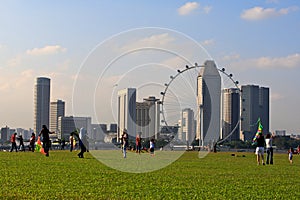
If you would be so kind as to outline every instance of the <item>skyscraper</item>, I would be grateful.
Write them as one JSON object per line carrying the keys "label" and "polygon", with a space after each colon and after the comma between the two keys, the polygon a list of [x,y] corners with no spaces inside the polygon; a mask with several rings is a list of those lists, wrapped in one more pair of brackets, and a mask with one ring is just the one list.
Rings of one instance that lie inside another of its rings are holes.
{"label": "skyscraper", "polygon": [[180,133],[181,138],[177,138],[184,142],[189,142],[189,145],[194,139],[195,134],[194,125],[194,113],[192,109],[188,108],[187,108],[183,110],[182,109],[181,122],[181,129],[180,127],[181,135]]}
{"label": "skyscraper", "polygon": [[34,130],[37,135],[41,130],[42,126],[43,125],[47,125],[45,126],[49,127],[49,119],[50,99],[50,79],[45,77],[38,77],[35,82],[34,101]]}
{"label": "skyscraper", "polygon": [[200,139],[201,145],[205,146],[212,143],[219,139],[220,133],[220,126],[221,92],[221,78],[218,70],[214,62],[215,61],[208,60],[201,66],[199,74],[197,80],[197,99],[198,111],[197,126],[196,139]]}
{"label": "skyscraper", "polygon": [[57,135],[58,131],[58,117],[63,116],[65,116],[65,102],[61,100],[56,100],[58,101],[51,102],[50,105],[50,125],[49,129],[50,131],[54,131]]}
{"label": "skyscraper", "polygon": [[269,132],[269,88],[264,87],[260,87],[256,85],[245,85],[241,87],[242,94],[241,107],[241,127],[240,138],[245,141],[251,141],[253,138],[257,130],[257,125],[256,123],[259,117],[263,126],[263,133],[265,134]]}
{"label": "skyscraper", "polygon": [[128,88],[118,91],[118,124],[117,141],[119,142],[122,135],[122,132],[126,129],[128,133],[128,134],[132,136],[136,134],[136,89],[134,88]]}
{"label": "skyscraper", "polygon": [[159,99],[157,99],[153,96],[149,96],[151,97],[145,98],[143,102],[137,102],[136,105],[136,129],[137,133],[141,133],[141,137],[144,138],[150,138],[154,136],[157,140],[160,127],[160,104]]}
{"label": "skyscraper", "polygon": [[222,90],[223,100],[223,104],[222,111],[223,119],[222,124],[223,122],[223,128],[221,137],[222,139],[226,138],[230,133],[232,135],[230,136],[229,136],[228,140],[239,140],[239,124],[238,124],[240,116],[240,100],[239,89],[235,88],[229,88],[228,89],[224,89]]}

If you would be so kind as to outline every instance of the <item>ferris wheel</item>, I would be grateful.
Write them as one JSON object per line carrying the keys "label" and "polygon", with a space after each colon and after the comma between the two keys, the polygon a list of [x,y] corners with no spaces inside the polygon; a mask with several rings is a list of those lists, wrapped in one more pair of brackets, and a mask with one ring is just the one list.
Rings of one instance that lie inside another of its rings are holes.
{"label": "ferris wheel", "polygon": [[[196,136],[197,120],[201,118],[205,119],[208,116],[203,116],[199,111],[198,86],[197,79],[199,75],[204,69],[206,65],[199,65],[196,63],[192,66],[187,65],[182,69],[178,69],[176,74],[170,76],[169,82],[164,84],[165,88],[161,93],[161,111],[162,119],[161,121],[163,126],[168,127],[176,126],[180,129],[177,134],[177,142],[181,140],[185,144],[191,144],[194,140]],[[226,72],[225,68],[217,68],[216,69],[221,81],[220,102],[220,132],[213,136],[212,144],[220,143],[235,135],[238,135],[240,119],[240,114],[239,107],[241,95],[241,91],[238,85],[240,83],[234,79],[232,74]],[[193,117],[189,117],[187,122],[187,116],[184,116],[186,111]],[[228,103],[234,99],[236,104]],[[200,136],[198,136],[199,141],[200,143]],[[213,109],[212,107],[207,109]],[[210,111],[205,113],[211,113]]]}

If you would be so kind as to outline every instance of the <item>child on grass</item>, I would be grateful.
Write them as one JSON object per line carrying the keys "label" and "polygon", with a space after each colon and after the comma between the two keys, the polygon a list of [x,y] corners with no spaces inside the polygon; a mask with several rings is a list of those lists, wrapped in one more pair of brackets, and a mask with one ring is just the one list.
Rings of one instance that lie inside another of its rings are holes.
{"label": "child on grass", "polygon": [[293,159],[293,153],[294,151],[292,147],[291,146],[288,152],[288,157],[291,165],[293,162],[292,157]]}

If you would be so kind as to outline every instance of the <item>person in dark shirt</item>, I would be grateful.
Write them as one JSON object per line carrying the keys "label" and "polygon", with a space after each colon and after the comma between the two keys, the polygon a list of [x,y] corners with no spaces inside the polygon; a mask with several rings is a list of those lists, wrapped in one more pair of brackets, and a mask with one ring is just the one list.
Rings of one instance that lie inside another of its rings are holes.
{"label": "person in dark shirt", "polygon": [[18,138],[19,142],[19,151],[24,151],[25,153],[25,150],[24,141],[22,136],[21,134]]}
{"label": "person in dark shirt", "polygon": [[257,164],[260,165],[260,159],[261,157],[261,161],[263,165],[265,165],[264,160],[264,151],[265,141],[264,137],[262,133],[260,133],[257,137],[257,145],[255,153],[257,156]]}
{"label": "person in dark shirt", "polygon": [[33,132],[30,139],[30,146],[29,144],[30,150],[30,151],[34,152],[35,146],[35,135]]}
{"label": "person in dark shirt", "polygon": [[46,125],[44,125],[43,124],[42,129],[39,135],[40,136],[42,136],[42,139],[44,151],[46,156],[48,157],[49,155],[50,144],[49,133],[51,133],[48,129]]}

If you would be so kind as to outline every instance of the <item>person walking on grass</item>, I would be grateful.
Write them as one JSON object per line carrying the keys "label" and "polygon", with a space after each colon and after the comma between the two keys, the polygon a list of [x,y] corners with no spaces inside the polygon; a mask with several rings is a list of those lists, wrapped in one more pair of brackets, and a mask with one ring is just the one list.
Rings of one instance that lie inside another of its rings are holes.
{"label": "person walking on grass", "polygon": [[19,151],[24,151],[25,153],[25,150],[24,141],[22,136],[21,134],[18,138],[19,142]]}
{"label": "person walking on grass", "polygon": [[255,153],[257,156],[257,164],[260,165],[260,159],[263,166],[264,164],[265,166],[264,159],[264,150],[265,140],[262,132],[260,132],[257,136],[257,145]]}
{"label": "person walking on grass", "polygon": [[49,133],[53,133],[49,131],[46,125],[44,125],[43,124],[42,129],[39,135],[40,136],[42,136],[43,147],[46,157],[49,157],[50,142]]}
{"label": "person walking on grass", "polygon": [[17,133],[13,133],[15,134],[12,134],[10,141],[11,141],[11,147],[10,152],[14,151],[13,150],[14,148],[16,152],[18,152],[16,142],[16,137]]}
{"label": "person walking on grass", "polygon": [[87,149],[86,146],[87,140],[86,136],[86,132],[84,128],[82,127],[80,130],[79,137],[78,135],[80,149],[80,153],[78,155],[79,158],[84,158],[84,151],[85,153]]}

